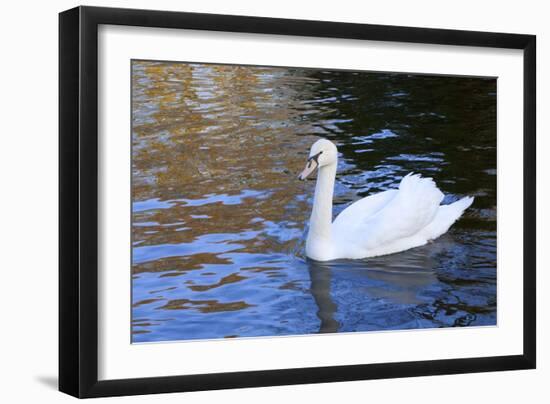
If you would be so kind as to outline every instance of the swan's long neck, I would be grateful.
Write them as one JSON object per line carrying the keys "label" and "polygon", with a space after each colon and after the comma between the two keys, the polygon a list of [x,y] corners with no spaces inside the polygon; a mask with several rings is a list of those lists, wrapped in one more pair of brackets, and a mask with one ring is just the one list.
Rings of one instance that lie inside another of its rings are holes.
{"label": "swan's long neck", "polygon": [[310,227],[308,237],[313,237],[326,239],[330,239],[331,235],[332,213],[332,208],[334,188],[337,163],[319,167],[314,197],[313,207],[310,220]]}

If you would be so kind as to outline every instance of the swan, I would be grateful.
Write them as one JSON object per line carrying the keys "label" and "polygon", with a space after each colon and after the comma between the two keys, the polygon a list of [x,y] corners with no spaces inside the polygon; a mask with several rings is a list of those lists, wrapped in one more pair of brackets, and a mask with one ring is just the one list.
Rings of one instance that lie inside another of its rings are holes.
{"label": "swan", "polygon": [[398,189],[392,189],[368,196],[353,203],[344,210],[332,222],[332,203],[337,166],[338,154],[336,145],[327,139],[320,139],[312,145],[305,168],[299,176],[299,180],[304,180],[317,169],[318,173],[310,222],[306,243],[306,256],[316,261],[328,261],[338,259],[359,259],[395,253],[421,246],[445,233],[451,226],[473,202],[474,198],[468,196],[448,205],[440,205],[444,196],[431,178],[423,178],[419,175],[411,173],[402,178]]}

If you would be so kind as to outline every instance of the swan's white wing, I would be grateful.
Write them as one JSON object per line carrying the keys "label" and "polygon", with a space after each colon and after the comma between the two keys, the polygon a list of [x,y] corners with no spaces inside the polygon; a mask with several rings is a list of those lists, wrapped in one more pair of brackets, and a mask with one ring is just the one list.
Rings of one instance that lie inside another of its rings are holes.
{"label": "swan's white wing", "polygon": [[447,232],[450,227],[474,201],[474,197],[465,197],[451,204],[439,206],[436,214],[434,218],[422,231],[422,236],[429,240],[435,239],[436,238]]}
{"label": "swan's white wing", "polygon": [[363,258],[394,253],[422,245],[446,232],[449,228],[473,202],[473,198],[467,197],[449,205],[441,206],[443,195],[431,178],[422,178],[418,175],[409,174],[402,179],[398,190],[387,191],[359,200],[343,211],[336,219],[333,224],[334,238],[337,251],[335,255],[339,258]]}
{"label": "swan's white wing", "polygon": [[345,227],[352,223],[357,223],[358,220],[365,220],[370,217],[388,204],[391,199],[398,193],[398,190],[392,189],[368,196],[357,201],[356,201],[346,208],[338,215],[334,221],[334,225]]}
{"label": "swan's white wing", "polygon": [[365,255],[377,255],[384,254],[423,244],[426,240],[416,240],[418,234],[434,219],[444,195],[436,186],[432,179],[409,174],[402,179],[399,188],[391,198],[373,214],[367,215],[360,215],[358,211],[354,218],[350,215],[345,222],[345,226],[337,226],[341,237],[345,234],[348,243],[354,245],[356,250],[359,246]]}
{"label": "swan's white wing", "polygon": [[389,244],[399,240],[409,238],[417,234],[433,220],[444,197],[443,193],[438,189],[431,178],[422,178],[418,175],[409,174],[402,179],[397,195],[380,211],[362,223],[362,227],[365,231],[365,246],[370,249]]}

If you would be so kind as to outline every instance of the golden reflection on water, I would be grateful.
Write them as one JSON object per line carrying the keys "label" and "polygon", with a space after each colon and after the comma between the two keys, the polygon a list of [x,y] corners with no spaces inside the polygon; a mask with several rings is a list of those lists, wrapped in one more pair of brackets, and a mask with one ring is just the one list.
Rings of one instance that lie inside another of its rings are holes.
{"label": "golden reflection on water", "polygon": [[[161,276],[177,276],[193,270],[202,269],[205,264],[231,264],[231,259],[212,251],[193,251],[203,236],[208,245],[219,243],[234,244],[228,250],[252,253],[288,252],[295,247],[295,237],[265,237],[270,223],[285,223],[287,230],[299,235],[303,230],[303,222],[294,221],[306,217],[309,209],[305,198],[296,198],[304,193],[306,186],[295,179],[315,134],[323,131],[302,119],[313,107],[300,102],[309,96],[307,88],[316,84],[316,79],[296,77],[302,91],[298,94],[288,82],[293,80],[288,69],[135,61],[133,65],[132,83],[133,95],[133,196],[133,202],[153,201],[151,208],[133,212],[133,245],[141,247],[164,245],[189,245],[189,254],[147,259],[134,259],[133,273],[170,271]],[[159,308],[173,310],[194,307],[203,312],[240,309],[250,306],[244,301],[222,303],[206,300],[170,300]],[[242,267],[240,273],[232,273],[213,283],[194,284],[188,287],[197,293],[246,279],[246,271],[276,271],[278,267],[273,265],[266,267]],[[211,234],[229,234],[217,240],[207,240]],[[167,206],[160,208],[154,203],[162,201]],[[296,134],[310,134],[297,138]],[[293,213],[289,217],[289,206]]]}

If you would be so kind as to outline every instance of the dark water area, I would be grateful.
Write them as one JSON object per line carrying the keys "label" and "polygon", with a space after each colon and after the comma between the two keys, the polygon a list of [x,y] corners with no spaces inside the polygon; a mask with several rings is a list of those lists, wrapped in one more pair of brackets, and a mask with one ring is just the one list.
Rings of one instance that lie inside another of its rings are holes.
{"label": "dark water area", "polygon": [[[379,73],[134,61],[132,67],[132,198],[132,328],[133,342],[139,342],[447,327],[496,325],[496,79]],[[397,187],[401,178],[411,171],[434,179],[449,203],[465,195],[475,196],[474,203],[446,234],[425,246],[384,257],[319,263],[305,258],[304,246],[316,179],[297,181],[313,142],[322,136],[336,143],[340,152],[334,199],[334,216],[354,201],[371,194]]]}

